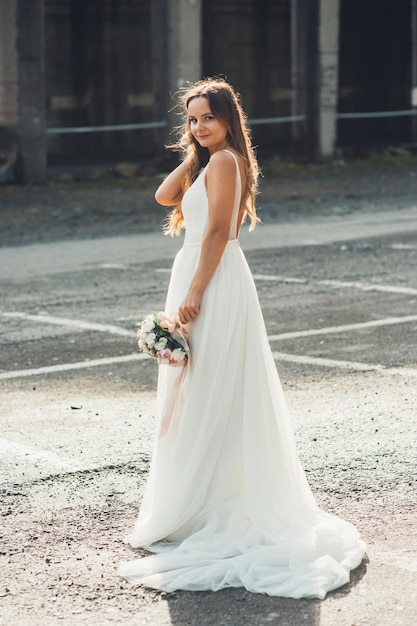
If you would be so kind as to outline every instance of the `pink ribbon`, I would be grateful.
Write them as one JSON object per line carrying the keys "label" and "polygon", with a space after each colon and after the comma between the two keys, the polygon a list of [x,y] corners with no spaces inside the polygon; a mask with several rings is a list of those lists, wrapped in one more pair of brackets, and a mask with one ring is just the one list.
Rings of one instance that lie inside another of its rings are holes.
{"label": "pink ribbon", "polygon": [[187,365],[187,361],[181,368],[181,371],[177,377],[174,384],[172,391],[170,400],[168,405],[162,417],[161,422],[161,427],[159,437],[164,436],[168,431],[177,401],[181,385],[183,381]]}

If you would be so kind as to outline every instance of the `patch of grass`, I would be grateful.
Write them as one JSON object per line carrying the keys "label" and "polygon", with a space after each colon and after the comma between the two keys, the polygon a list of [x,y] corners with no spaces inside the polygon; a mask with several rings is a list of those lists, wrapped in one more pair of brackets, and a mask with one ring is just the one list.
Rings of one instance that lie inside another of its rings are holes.
{"label": "patch of grass", "polygon": [[261,171],[263,175],[270,178],[275,177],[287,177],[298,176],[308,174],[314,174],[320,171],[324,168],[324,163],[318,161],[305,163],[295,161],[283,160],[278,158],[274,158],[261,164]]}
{"label": "patch of grass", "polygon": [[304,175],[313,175],[326,170],[343,167],[364,168],[370,168],[386,165],[417,165],[417,153],[407,149],[393,147],[378,151],[371,151],[363,156],[358,156],[344,155],[341,151],[334,156],[318,158],[315,160],[305,162],[287,159],[276,156],[261,163],[261,173],[269,178],[278,177],[294,177]]}
{"label": "patch of grass", "polygon": [[417,154],[410,153],[398,154],[394,154],[386,151],[384,152],[372,152],[365,156],[366,157],[353,158],[349,160],[349,164],[359,167],[366,167],[370,168],[379,165],[417,165]]}

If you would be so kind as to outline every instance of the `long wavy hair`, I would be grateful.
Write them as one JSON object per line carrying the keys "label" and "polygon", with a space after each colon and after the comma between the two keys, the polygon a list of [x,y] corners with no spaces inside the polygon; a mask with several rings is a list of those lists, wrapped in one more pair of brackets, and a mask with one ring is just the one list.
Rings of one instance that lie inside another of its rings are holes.
{"label": "long wavy hair", "polygon": [[[183,124],[177,130],[179,134],[179,139],[177,143],[167,148],[183,151],[183,160],[187,165],[186,172],[183,183],[183,194],[193,183],[201,170],[208,163],[210,155],[208,149],[200,146],[191,133],[187,112],[190,101],[197,97],[206,97],[213,115],[228,128],[227,140],[230,146],[243,157],[246,177],[246,185],[243,195],[243,201],[245,205],[243,220],[249,215],[251,231],[259,220],[256,213],[255,202],[258,186],[259,169],[251,141],[251,133],[247,123],[247,119],[240,102],[240,97],[226,80],[217,77],[204,79],[180,89],[177,95],[178,103],[184,116]],[[180,203],[168,214],[164,227],[165,234],[175,235],[180,233],[185,224]]]}

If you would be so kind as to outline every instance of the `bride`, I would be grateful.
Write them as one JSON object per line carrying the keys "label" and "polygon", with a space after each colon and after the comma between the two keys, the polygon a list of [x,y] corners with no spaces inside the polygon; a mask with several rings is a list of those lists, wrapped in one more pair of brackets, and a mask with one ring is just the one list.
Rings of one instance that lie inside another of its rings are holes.
{"label": "bride", "polygon": [[179,319],[188,331],[191,356],[184,372],[178,368],[160,367],[157,398],[158,429],[148,481],[136,525],[126,540],[133,548],[144,548],[154,554],[121,564],[119,574],[130,581],[170,592],[178,589],[215,591],[227,587],[243,587],[252,592],[297,598],[324,598],[327,592],[349,582],[350,571],[360,565],[366,548],[354,526],[319,509],[311,492],[297,454],[291,421],[269,344],[254,282],[238,240],[241,224],[248,216],[251,230],[257,223],[255,205],[258,171],[245,118],[238,96],[224,79],[204,79],[182,91],[185,118],[180,146],[185,152],[184,160],[164,181],[155,194],[160,205],[176,207],[170,213],[167,231],[176,235],[185,226],[184,245],[175,258],[164,311]]}

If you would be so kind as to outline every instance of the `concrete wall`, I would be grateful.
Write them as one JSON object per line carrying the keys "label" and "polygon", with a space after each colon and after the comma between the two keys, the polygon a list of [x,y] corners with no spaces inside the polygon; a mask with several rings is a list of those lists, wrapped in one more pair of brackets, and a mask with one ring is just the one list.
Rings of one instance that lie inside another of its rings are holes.
{"label": "concrete wall", "polygon": [[18,97],[18,82],[16,36],[16,30],[8,26],[16,23],[16,15],[17,9],[15,0],[0,0],[1,19],[0,24],[0,183],[14,180],[18,151],[17,131],[18,111],[17,103]]}
{"label": "concrete wall", "polygon": [[46,172],[44,101],[44,63],[43,44],[44,40],[43,23],[43,0],[1,0],[0,7],[1,14],[0,27],[0,180],[7,180],[17,177],[27,182],[41,182],[45,180]]}
{"label": "concrete wall", "polygon": [[409,118],[337,121],[338,112],[410,108],[416,72],[416,45],[412,38],[412,9],[417,0],[367,0],[366,4],[351,0],[87,0],[0,0],[0,149],[0,168],[7,143],[13,143],[13,131],[19,142],[20,168],[24,180],[42,180],[45,176],[45,112],[47,127],[75,127],[168,121],[165,129],[79,134],[48,135],[47,145],[50,161],[144,158],[160,155],[169,128],[179,120],[167,114],[174,104],[170,96],[181,84],[207,75],[224,74],[242,95],[244,106],[250,118],[304,115],[304,123],[253,125],[253,137],[261,155],[282,154],[332,154],[335,144],[343,145],[406,140],[415,136],[417,125]]}
{"label": "concrete wall", "polygon": [[82,126],[167,120],[168,127],[156,130],[82,135],[61,135],[48,138],[49,153],[55,161],[80,154],[92,158],[138,158],[160,154],[163,144],[173,139],[166,132],[179,121],[174,115],[166,113],[175,105],[171,96],[182,82],[195,80],[204,75],[224,74],[242,95],[244,106],[250,118],[285,116],[295,113],[306,116],[304,123],[253,126],[254,142],[260,146],[260,154],[332,154],[336,145],[410,137],[411,118],[337,121],[337,112],[409,108],[410,104],[411,51],[410,0],[372,0],[362,3],[350,0],[116,0],[46,0],[47,90],[48,126]]}
{"label": "concrete wall", "polygon": [[[146,0],[88,0],[46,0],[47,119],[49,127],[82,126],[97,126],[152,121],[154,101],[152,86],[151,44],[150,33],[150,2]],[[153,152],[155,143],[152,131],[133,131],[49,136],[48,143],[50,157],[55,160],[73,154],[79,154],[92,159],[115,155],[147,155]]]}
{"label": "concrete wall", "polygon": [[[290,48],[290,0],[206,0],[203,4],[203,66],[204,74],[213,75],[224,74],[242,95],[244,107],[250,118],[285,116],[291,115],[292,103]],[[289,151],[291,144],[291,125],[287,124],[263,126],[259,125],[253,126],[253,135],[255,143],[259,144],[265,153],[284,151]]]}
{"label": "concrete wall", "polygon": [[17,9],[16,0],[0,0],[1,19],[0,22],[0,124],[8,126],[15,127],[18,119],[17,104],[18,79],[17,64],[17,54],[16,43],[17,35],[15,26]]}
{"label": "concrete wall", "polygon": [[18,78],[18,133],[20,153],[21,176],[25,182],[43,182],[46,178],[46,156],[44,87],[45,81],[44,54],[44,9],[43,0],[17,0],[17,34]]}

